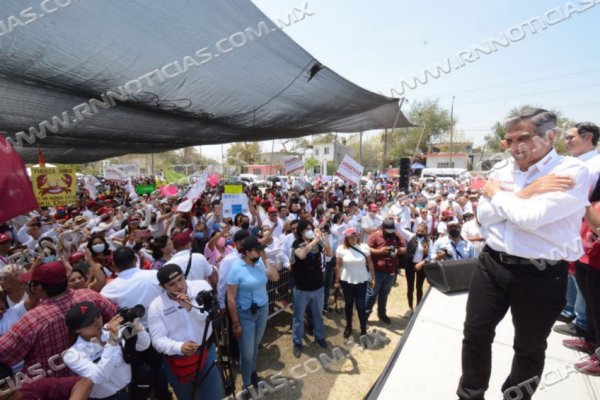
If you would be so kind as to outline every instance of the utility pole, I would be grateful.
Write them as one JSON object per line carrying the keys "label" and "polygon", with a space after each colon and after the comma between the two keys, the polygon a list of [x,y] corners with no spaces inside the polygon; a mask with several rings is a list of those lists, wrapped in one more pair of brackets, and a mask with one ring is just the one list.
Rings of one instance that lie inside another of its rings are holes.
{"label": "utility pole", "polygon": [[415,157],[413,159],[413,163],[416,160],[417,156],[421,141],[422,141],[423,135],[425,131],[427,126],[425,125],[424,125],[418,142],[417,146],[415,150]]}
{"label": "utility pole", "polygon": [[359,164],[362,165],[363,165],[362,158],[362,148],[363,130],[361,125],[361,129],[359,139]]}
{"label": "utility pole", "polygon": [[273,168],[274,162],[274,147],[275,141],[273,138],[272,144],[271,161],[271,174],[274,175],[278,175],[275,172]]}
{"label": "utility pole", "polygon": [[151,157],[151,170],[153,176],[154,174],[154,155],[152,152]]}
{"label": "utility pole", "polygon": [[450,155],[449,168],[453,168],[452,160],[453,150],[453,108],[455,96],[453,96],[452,101],[451,113],[450,130]]}

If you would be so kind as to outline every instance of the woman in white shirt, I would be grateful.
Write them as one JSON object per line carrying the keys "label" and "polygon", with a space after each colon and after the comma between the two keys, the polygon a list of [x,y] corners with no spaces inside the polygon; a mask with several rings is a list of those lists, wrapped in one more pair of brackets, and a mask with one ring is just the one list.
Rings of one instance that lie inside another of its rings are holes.
{"label": "woman in white shirt", "polygon": [[359,234],[354,227],[349,227],[344,232],[344,243],[337,248],[336,253],[337,262],[336,266],[334,287],[339,289],[340,281],[343,289],[345,300],[345,310],[347,323],[344,333],[344,338],[349,338],[352,332],[352,321],[353,307],[355,302],[360,321],[361,335],[366,335],[367,314],[365,307],[368,281],[371,281],[371,288],[375,287],[375,279],[374,266],[370,256],[370,250],[368,245],[360,243],[359,238]]}
{"label": "woman in white shirt", "polygon": [[407,244],[407,251],[406,256],[407,262],[406,269],[407,291],[408,302],[410,310],[409,317],[414,312],[413,301],[415,285],[415,279],[416,277],[417,307],[423,296],[423,286],[425,279],[425,274],[422,268],[424,264],[430,262],[429,250],[433,247],[433,243],[430,239],[428,233],[428,227],[426,223],[420,223],[417,227],[416,234],[403,229],[399,232],[405,237]]}
{"label": "woman in white shirt", "polygon": [[90,398],[99,399],[110,398],[116,400],[129,400],[129,387],[132,377],[132,367],[124,361],[123,352],[123,346],[128,335],[137,336],[135,351],[145,351],[150,345],[150,336],[136,319],[134,323],[134,332],[122,325],[124,318],[116,314],[103,328],[101,313],[102,309],[98,308],[94,303],[86,301],[74,304],[65,316],[65,322],[68,328],[69,341],[72,346],[62,354],[63,362],[74,372],[78,375],[88,378],[94,382]]}

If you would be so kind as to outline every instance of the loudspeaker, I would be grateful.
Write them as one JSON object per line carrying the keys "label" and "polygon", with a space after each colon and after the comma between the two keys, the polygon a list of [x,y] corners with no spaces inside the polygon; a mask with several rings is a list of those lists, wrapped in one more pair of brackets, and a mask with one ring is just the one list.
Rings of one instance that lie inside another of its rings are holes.
{"label": "loudspeaker", "polygon": [[430,285],[443,293],[448,293],[465,290],[469,289],[472,276],[477,263],[477,258],[471,258],[467,259],[463,259],[444,261],[437,261],[425,264],[423,269]]}
{"label": "loudspeaker", "polygon": [[399,168],[399,187],[401,191],[408,193],[410,180],[410,172],[411,160],[408,158],[401,158]]}

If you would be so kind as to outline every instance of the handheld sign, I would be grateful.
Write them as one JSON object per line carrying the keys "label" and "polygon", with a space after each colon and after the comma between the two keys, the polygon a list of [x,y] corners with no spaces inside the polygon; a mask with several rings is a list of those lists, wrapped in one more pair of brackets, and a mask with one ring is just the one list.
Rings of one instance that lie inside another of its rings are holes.
{"label": "handheld sign", "polygon": [[336,173],[339,177],[350,184],[355,186],[359,186],[360,178],[363,173],[364,167],[357,163],[357,162],[347,155],[346,154]]}
{"label": "handheld sign", "polygon": [[300,170],[304,168],[304,163],[299,156],[288,156],[283,158],[286,170],[286,174],[290,174],[296,171]]}

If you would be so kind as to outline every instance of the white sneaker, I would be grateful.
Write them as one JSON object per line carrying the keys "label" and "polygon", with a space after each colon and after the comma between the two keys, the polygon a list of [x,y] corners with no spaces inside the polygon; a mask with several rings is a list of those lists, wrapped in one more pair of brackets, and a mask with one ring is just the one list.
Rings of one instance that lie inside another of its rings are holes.
{"label": "white sneaker", "polygon": [[414,311],[409,309],[404,315],[405,320],[406,319],[410,319],[413,316],[414,312]]}

